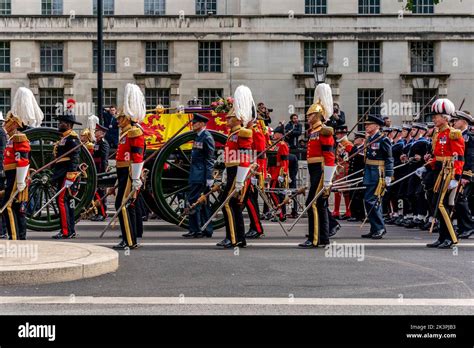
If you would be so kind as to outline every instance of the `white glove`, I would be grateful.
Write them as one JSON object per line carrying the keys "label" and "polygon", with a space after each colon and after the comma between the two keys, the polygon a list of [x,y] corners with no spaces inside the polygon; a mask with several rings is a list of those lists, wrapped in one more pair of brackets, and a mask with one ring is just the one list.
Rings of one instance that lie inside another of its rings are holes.
{"label": "white glove", "polygon": [[19,192],[22,192],[26,187],[26,178],[28,174],[29,166],[29,165],[25,167],[17,167],[16,170],[16,176],[17,188]]}
{"label": "white glove", "polygon": [[142,185],[142,181],[139,179],[133,179],[132,182],[132,188],[134,191],[138,191],[141,187]]}
{"label": "white glove", "polygon": [[214,181],[215,180],[211,179],[206,181],[207,187],[212,187],[214,183]]}
{"label": "white glove", "polygon": [[255,186],[259,185],[258,184],[258,179],[255,177],[251,177],[251,184]]}
{"label": "white glove", "polygon": [[238,192],[240,192],[242,189],[244,185],[244,183],[250,170],[251,169],[247,167],[243,167],[239,166],[237,172],[236,179],[236,183],[235,187]]}
{"label": "white glove", "polygon": [[285,179],[283,176],[279,176],[278,179],[278,180],[280,183],[284,183]]}
{"label": "white glove", "polygon": [[423,166],[423,167],[418,168],[415,173],[416,173],[416,175],[420,178],[422,178],[423,174],[427,171],[426,167]]}
{"label": "white glove", "polygon": [[385,177],[385,183],[387,187],[390,186],[390,185],[392,181],[391,177]]}
{"label": "white glove", "polygon": [[451,190],[457,188],[458,184],[459,184],[458,180],[451,180],[448,187],[448,190]]}
{"label": "white glove", "polygon": [[332,184],[332,180],[335,173],[337,167],[335,166],[324,166],[324,188],[326,189],[330,188]]}
{"label": "white glove", "polygon": [[68,180],[66,180],[64,185],[66,188],[70,188],[74,183],[74,181]]}

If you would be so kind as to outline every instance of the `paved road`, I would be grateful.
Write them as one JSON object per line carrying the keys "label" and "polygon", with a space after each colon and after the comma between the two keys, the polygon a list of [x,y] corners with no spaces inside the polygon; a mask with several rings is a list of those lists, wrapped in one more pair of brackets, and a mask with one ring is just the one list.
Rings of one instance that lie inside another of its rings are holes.
{"label": "paved road", "polygon": [[[160,221],[147,223],[141,248],[130,253],[120,252],[120,269],[115,273],[96,278],[66,283],[35,286],[0,287],[0,313],[9,314],[347,314],[474,314],[474,239],[462,242],[457,249],[449,250],[431,250],[423,246],[435,238],[426,232],[390,226],[388,235],[381,241],[368,241],[360,239],[360,234],[366,232],[357,225],[342,222],[343,228],[333,240],[337,245],[331,249],[299,250],[296,245],[304,239],[306,221],[302,220],[289,237],[285,237],[277,224],[266,224],[266,238],[252,242],[246,250],[220,250],[213,245],[223,237],[223,230],[217,231],[214,239],[183,240],[180,236],[183,231]],[[77,229],[81,237],[71,242],[91,243],[110,246],[117,243],[118,231],[111,231],[102,239],[97,238],[105,224],[82,222]],[[30,239],[47,240],[53,233],[30,232]]]}

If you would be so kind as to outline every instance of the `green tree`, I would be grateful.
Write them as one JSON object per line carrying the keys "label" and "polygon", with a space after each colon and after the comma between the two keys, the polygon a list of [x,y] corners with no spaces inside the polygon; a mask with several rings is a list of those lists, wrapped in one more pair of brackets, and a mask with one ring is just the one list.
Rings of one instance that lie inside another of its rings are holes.
{"label": "green tree", "polygon": [[[414,6],[414,1],[416,0],[407,0],[407,3],[405,9],[408,11],[412,11]],[[434,5],[440,4],[438,3],[442,0],[433,0]]]}

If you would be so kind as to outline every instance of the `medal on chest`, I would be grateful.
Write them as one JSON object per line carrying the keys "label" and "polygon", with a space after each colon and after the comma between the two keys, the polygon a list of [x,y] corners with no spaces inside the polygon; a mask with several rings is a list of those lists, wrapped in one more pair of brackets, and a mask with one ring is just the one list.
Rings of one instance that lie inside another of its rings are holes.
{"label": "medal on chest", "polygon": [[319,132],[315,132],[310,135],[310,140],[318,140],[319,138]]}
{"label": "medal on chest", "polygon": [[203,143],[201,142],[195,142],[193,148],[196,149],[203,149]]}
{"label": "medal on chest", "polygon": [[447,137],[445,136],[443,136],[439,138],[439,142],[441,145],[445,145],[447,142]]}

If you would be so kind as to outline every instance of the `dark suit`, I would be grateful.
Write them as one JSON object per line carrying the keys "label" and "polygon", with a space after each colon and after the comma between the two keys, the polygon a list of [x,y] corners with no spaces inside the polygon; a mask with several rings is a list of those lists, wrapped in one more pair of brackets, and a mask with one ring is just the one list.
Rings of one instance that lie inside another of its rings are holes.
{"label": "dark suit", "polygon": [[292,131],[291,133],[287,135],[286,140],[287,141],[290,148],[291,149],[298,149],[299,147],[299,137],[302,135],[303,131],[302,125],[300,123],[294,124],[292,121],[285,126],[285,133]]}
{"label": "dark suit", "polygon": [[108,130],[105,136],[105,138],[109,145],[111,149],[117,149],[118,145],[119,135],[119,130],[118,123],[115,117],[109,113],[110,112],[104,110],[103,113],[104,127],[108,128]]}
{"label": "dark suit", "polygon": [[474,234],[474,222],[469,204],[469,199],[472,194],[474,182],[473,171],[474,173],[474,134],[467,130],[463,132],[463,136],[465,143],[465,153],[464,155],[465,161],[463,169],[463,174],[462,178],[471,181],[465,185],[457,200],[455,208],[455,214],[458,222],[459,234],[470,231]]}
{"label": "dark suit", "polygon": [[334,116],[331,116],[329,120],[326,123],[326,125],[335,129],[336,127],[340,126],[345,125],[345,114],[343,111],[339,111],[339,120],[336,120]]}
{"label": "dark suit", "polygon": [[[206,193],[208,189],[207,184],[207,180],[213,180],[213,173],[215,161],[215,142],[209,131],[203,129],[197,136],[194,142],[191,157],[191,165],[189,179],[190,189],[188,199],[189,204],[191,205],[196,202],[201,195]],[[190,233],[200,233],[200,227],[210,218],[210,208],[208,204],[198,206],[190,212],[189,219],[189,229]],[[212,224],[209,225],[204,233],[208,236],[212,236],[213,231]]]}

